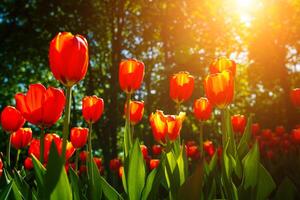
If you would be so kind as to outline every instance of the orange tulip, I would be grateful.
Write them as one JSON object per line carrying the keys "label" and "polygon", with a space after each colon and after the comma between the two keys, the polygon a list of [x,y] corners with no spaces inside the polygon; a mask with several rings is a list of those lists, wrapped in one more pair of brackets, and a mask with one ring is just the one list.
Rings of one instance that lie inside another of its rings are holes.
{"label": "orange tulip", "polygon": [[86,40],[83,36],[79,35],[73,35],[69,32],[63,32],[57,34],[50,44],[49,53],[50,68],[55,78],[60,81],[64,85],[69,87],[75,84],[84,78],[86,74],[88,66],[89,59],[88,52],[88,45]]}
{"label": "orange tulip", "polygon": [[84,118],[87,123],[94,123],[99,120],[99,119],[103,113],[104,107],[104,103],[103,99],[94,95],[92,96],[87,96],[83,98],[82,103],[82,113]]}
{"label": "orange tulip", "polygon": [[210,73],[212,74],[219,73],[225,70],[227,70],[231,71],[232,75],[235,76],[236,72],[236,63],[232,60],[229,59],[225,57],[219,57],[219,58],[215,60],[215,61],[211,63],[210,68]]}
{"label": "orange tulip", "polygon": [[122,178],[124,170],[124,167],[122,166],[120,167],[119,168],[118,172],[120,173],[118,173],[120,178]]}
{"label": "orange tulip", "polygon": [[174,141],[179,136],[182,125],[182,123],[185,117],[185,113],[181,111],[179,115],[164,115],[163,111],[157,110],[156,113],[152,113],[150,116],[150,122],[153,134],[156,141],[165,143],[167,138],[171,141]]}
{"label": "orange tulip", "polygon": [[170,97],[177,103],[181,103],[187,100],[191,97],[194,87],[194,77],[187,72],[180,72],[178,73],[173,75],[170,80]]}
{"label": "orange tulip", "polygon": [[231,118],[232,125],[234,132],[239,133],[241,133],[241,135],[244,131],[246,124],[247,120],[245,116],[244,115],[236,114],[238,115],[233,115]]}
{"label": "orange tulip", "polygon": [[14,131],[11,135],[11,144],[14,148],[19,149],[26,147],[31,141],[32,139],[32,130],[29,128],[21,128],[15,132]]}
{"label": "orange tulip", "polygon": [[194,103],[194,114],[197,119],[203,121],[207,120],[211,117],[212,107],[210,103],[207,98],[202,97],[200,98],[195,100]]}
{"label": "orange tulip", "polygon": [[22,115],[21,112],[14,107],[12,106],[6,106],[1,113],[1,123],[3,130],[8,132],[12,132],[16,131],[24,125],[25,121],[25,120]]}
{"label": "orange tulip", "polygon": [[87,128],[75,127],[71,129],[70,138],[71,142],[74,147],[75,148],[79,148],[83,147],[86,143],[88,138],[88,132],[89,130]]}
{"label": "orange tulip", "polygon": [[233,77],[230,71],[222,71],[224,72],[209,75],[205,78],[204,83],[205,92],[208,99],[213,105],[221,109],[223,109],[227,107],[231,102],[233,98],[234,94],[234,82]]}
{"label": "orange tulip", "polygon": [[151,159],[149,164],[150,166],[150,170],[152,170],[158,167],[160,162],[160,160],[158,159]]}
{"label": "orange tulip", "polygon": [[138,89],[139,89],[143,80],[144,76],[144,63],[133,59],[122,60],[119,66],[119,83],[122,90],[127,93],[132,93]]}
{"label": "orange tulip", "polygon": [[296,88],[292,90],[290,94],[291,101],[294,106],[296,107],[300,107],[300,88]]}
{"label": "orange tulip", "polygon": [[[144,113],[144,102],[142,101],[130,101],[130,121],[132,125],[134,125],[141,121],[142,118]],[[124,114],[126,114],[127,106],[127,104],[125,104],[124,110]]]}
{"label": "orange tulip", "polygon": [[41,84],[30,84],[27,94],[18,93],[15,97],[18,110],[20,110],[26,120],[31,123],[41,127],[49,127],[53,125],[61,117],[65,104],[65,96],[62,90],[51,87],[47,89]]}

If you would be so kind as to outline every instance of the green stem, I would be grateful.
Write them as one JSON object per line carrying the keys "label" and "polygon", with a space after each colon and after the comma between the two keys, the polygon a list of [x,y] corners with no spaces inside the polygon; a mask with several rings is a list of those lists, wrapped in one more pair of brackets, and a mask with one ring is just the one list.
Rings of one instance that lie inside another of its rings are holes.
{"label": "green stem", "polygon": [[66,105],[64,121],[63,132],[63,140],[62,153],[61,157],[62,156],[63,163],[65,163],[65,158],[67,142],[68,137],[69,133],[70,115],[71,104],[72,98],[71,100],[72,94],[72,86],[66,88]]}
{"label": "green stem", "polygon": [[19,157],[21,150],[21,149],[18,149],[17,152],[16,162],[15,167],[17,170],[18,166]]}
{"label": "green stem", "polygon": [[44,159],[44,139],[45,135],[44,128],[41,128],[40,144],[40,161],[43,165]]}
{"label": "green stem", "polygon": [[90,172],[89,172],[91,176],[92,183],[94,183],[94,178],[92,164],[93,160],[92,151],[92,144],[91,140],[92,132],[92,123],[89,123],[89,127],[88,142],[88,164],[91,166],[87,168],[91,170]]}
{"label": "green stem", "polygon": [[7,163],[9,167],[10,165],[10,156],[11,142],[11,135],[9,132],[9,142],[7,146]]}
{"label": "green stem", "polygon": [[[176,115],[178,115],[180,113],[181,107],[181,102],[177,102],[176,107],[176,113],[177,111]],[[181,135],[179,134],[177,138],[177,139],[179,142],[180,145],[181,143]]]}
{"label": "green stem", "polygon": [[75,156],[75,170],[76,174],[78,171],[78,165],[79,153],[79,149],[76,149]]}
{"label": "green stem", "polygon": [[129,151],[132,146],[132,137],[130,121],[130,107],[131,93],[129,93],[127,94],[126,105],[126,118],[125,127],[124,144],[125,156],[127,157],[129,153]]}
{"label": "green stem", "polygon": [[200,123],[200,129],[199,142],[200,154],[202,158],[204,158],[203,149],[203,127],[204,125],[202,121]]}

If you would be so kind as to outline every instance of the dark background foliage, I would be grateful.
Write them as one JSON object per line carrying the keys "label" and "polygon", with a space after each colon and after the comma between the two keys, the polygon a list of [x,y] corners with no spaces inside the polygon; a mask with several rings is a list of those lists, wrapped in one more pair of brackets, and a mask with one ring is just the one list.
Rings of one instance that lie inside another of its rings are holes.
{"label": "dark background foliage", "polygon": [[[49,41],[60,31],[68,31],[84,35],[88,39],[90,60],[89,69],[85,79],[78,84],[73,95],[72,116],[72,126],[86,126],[81,116],[81,100],[84,95],[97,95],[105,100],[105,114],[94,128],[94,147],[102,150],[105,160],[115,157],[122,148],[119,144],[122,138],[123,110],[125,95],[121,92],[118,82],[118,64],[121,59],[133,57],[143,61],[146,67],[144,82],[141,89],[135,94],[134,99],[145,101],[145,115],[143,121],[135,129],[135,134],[142,136],[146,144],[153,143],[148,121],[149,114],[157,109],[163,110],[167,113],[175,114],[175,105],[169,97],[169,75],[182,70],[188,71],[196,77],[195,88],[192,98],[183,105],[188,115],[192,115],[191,108],[194,99],[204,95],[202,83],[207,72],[209,63],[218,56],[225,55],[236,60],[239,64],[237,71],[235,100],[232,108],[233,112],[248,115],[254,112],[256,121],[264,128],[273,128],[277,125],[283,125],[290,130],[299,122],[298,117],[300,113],[293,108],[289,99],[289,93],[292,88],[299,86],[300,15],[300,5],[298,0],[254,0],[248,5],[235,0],[218,0],[214,1],[204,0],[79,0],[64,1],[56,0],[51,1],[31,0],[3,0],[0,4],[0,67],[0,108],[9,105],[15,105],[14,98],[15,92],[26,92],[29,84],[39,82],[47,86],[63,87],[53,77],[49,68],[48,57]],[[191,116],[184,125],[183,138],[189,139],[197,129],[197,122]],[[213,119],[205,129],[206,135],[216,131]],[[60,133],[62,125],[62,120],[47,131]],[[2,139],[1,151],[3,150],[6,139]],[[39,129],[34,129],[35,135],[39,135]],[[216,111],[216,118],[220,117]],[[8,137],[3,133],[3,138]]]}

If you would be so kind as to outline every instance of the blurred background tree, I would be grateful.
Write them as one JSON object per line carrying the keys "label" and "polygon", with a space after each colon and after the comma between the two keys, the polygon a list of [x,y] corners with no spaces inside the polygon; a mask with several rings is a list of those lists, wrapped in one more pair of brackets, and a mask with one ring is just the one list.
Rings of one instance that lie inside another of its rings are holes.
{"label": "blurred background tree", "polygon": [[[296,0],[171,0],[93,0],[51,1],[43,0],[28,1],[3,0],[0,4],[0,35],[1,39],[0,58],[1,62],[0,81],[0,108],[14,103],[15,92],[25,92],[30,83],[40,82],[48,86],[61,87],[51,74],[48,62],[48,49],[50,40],[60,31],[67,31],[84,35],[87,39],[89,44],[90,64],[87,76],[75,89],[72,108],[72,126],[85,126],[81,116],[81,100],[84,95],[97,95],[105,100],[105,113],[101,120],[96,124],[93,145],[101,150],[107,167],[109,159],[116,157],[122,148],[118,143],[122,140],[123,112],[125,96],[120,90],[118,82],[118,63],[125,58],[136,58],[145,62],[146,70],[143,87],[135,94],[134,99],[145,101],[145,115],[143,120],[134,133],[143,137],[148,145],[153,143],[148,122],[148,115],[157,109],[163,110],[167,113],[175,114],[175,105],[169,97],[169,76],[181,70],[188,71],[196,77],[195,88],[192,98],[182,107],[190,116],[193,100],[204,95],[202,82],[208,71],[209,63],[218,56],[225,55],[239,63],[236,81],[236,93],[233,108],[234,112],[244,114],[255,113],[255,120],[265,128],[273,128],[277,125],[283,125],[289,130],[299,123],[298,117],[300,113],[293,108],[289,99],[290,89],[300,86],[299,65],[300,35],[300,2]],[[192,130],[197,132],[197,123],[192,116],[186,123],[183,133],[184,138],[190,138]],[[61,120],[57,125],[47,131],[61,130]],[[213,132],[212,125],[205,132]],[[5,139],[1,140],[3,149]],[[34,134],[39,134],[37,129]]]}

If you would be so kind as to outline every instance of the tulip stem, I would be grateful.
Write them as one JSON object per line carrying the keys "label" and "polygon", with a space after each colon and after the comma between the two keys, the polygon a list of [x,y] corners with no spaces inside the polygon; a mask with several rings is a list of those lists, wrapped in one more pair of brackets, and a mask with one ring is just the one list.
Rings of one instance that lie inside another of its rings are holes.
{"label": "tulip stem", "polygon": [[40,144],[40,161],[43,165],[44,159],[44,141],[45,135],[44,128],[41,128]]}
{"label": "tulip stem", "polygon": [[200,154],[202,158],[204,158],[203,149],[203,127],[204,125],[202,121],[200,121],[200,129],[199,142]]}
{"label": "tulip stem", "polygon": [[65,163],[65,158],[67,142],[68,137],[69,133],[70,116],[70,112],[72,97],[72,86],[68,86],[67,88],[66,86],[66,107],[64,120],[63,133],[63,140],[62,153],[61,157],[62,156],[63,163]]}
{"label": "tulip stem", "polygon": [[17,152],[16,162],[15,167],[17,170],[18,166],[19,156],[21,151],[22,150],[18,149]]}
{"label": "tulip stem", "polygon": [[89,172],[91,176],[92,183],[94,183],[93,167],[92,162],[93,162],[92,149],[92,144],[91,140],[92,132],[92,123],[89,123],[89,127],[88,140],[88,162],[89,160],[88,164],[91,166],[87,169],[91,171]]}
{"label": "tulip stem", "polygon": [[130,121],[130,107],[131,93],[127,93],[126,106],[126,118],[125,127],[124,142],[125,156],[127,157],[129,153],[130,149],[132,146],[132,137]]}
{"label": "tulip stem", "polygon": [[79,149],[76,149],[75,156],[75,172],[78,173],[78,163],[79,153]]}
{"label": "tulip stem", "polygon": [[10,165],[10,156],[11,142],[11,135],[9,132],[9,142],[7,146],[7,163],[9,167]]}

